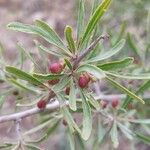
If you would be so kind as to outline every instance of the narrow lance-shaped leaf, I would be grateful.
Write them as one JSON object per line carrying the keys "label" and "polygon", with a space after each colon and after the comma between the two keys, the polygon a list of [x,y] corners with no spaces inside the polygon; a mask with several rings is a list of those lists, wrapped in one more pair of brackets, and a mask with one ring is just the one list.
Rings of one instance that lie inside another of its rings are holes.
{"label": "narrow lance-shaped leaf", "polygon": [[91,74],[97,78],[100,79],[105,78],[105,73],[99,68],[93,65],[87,64],[85,65],[83,65],[78,68],[77,72],[87,72]]}
{"label": "narrow lance-shaped leaf", "polygon": [[79,134],[81,134],[81,130],[80,129],[75,122],[73,118],[68,109],[69,108],[63,107],[62,106],[61,110],[64,116],[64,117],[66,120],[68,124],[71,131],[74,132],[74,128]]}
{"label": "narrow lance-shaped leaf", "polygon": [[148,73],[146,73],[144,74],[145,73],[141,74],[137,75],[139,74],[135,75],[137,74],[121,74],[114,72],[103,71],[105,72],[105,74],[115,77],[119,78],[130,79],[143,80],[150,79],[150,74]]}
{"label": "narrow lance-shaped leaf", "polygon": [[132,50],[134,50],[132,51],[142,59],[145,59],[142,57],[144,57],[143,53],[144,54],[139,48],[137,45],[137,44],[133,38],[133,37],[129,32],[127,35],[127,41],[131,49]]}
{"label": "narrow lance-shaped leaf", "polygon": [[145,143],[150,145],[150,136],[144,135],[140,133],[136,132],[135,135],[136,133],[136,137]]}
{"label": "narrow lance-shaped leaf", "polygon": [[140,124],[150,124],[150,119],[134,119],[136,120],[132,119],[134,120],[129,120],[130,122]]}
{"label": "narrow lance-shaped leaf", "polygon": [[[41,150],[41,148],[35,145],[31,144],[24,144],[28,150]],[[19,147],[20,147],[20,146],[19,145]]]}
{"label": "narrow lance-shaped leaf", "polygon": [[4,96],[0,96],[0,110],[1,108],[2,107],[6,97]]}
{"label": "narrow lance-shaped leaf", "polygon": [[[150,88],[150,80],[147,81],[139,87],[140,88],[136,91],[135,95],[136,93],[136,95],[141,94],[149,88]],[[128,105],[132,100],[132,98],[131,97],[127,97],[122,105],[122,108],[126,109]]]}
{"label": "narrow lance-shaped leaf", "polygon": [[131,97],[132,98],[136,100],[137,100],[143,104],[145,104],[144,100],[143,100],[139,97],[137,96],[126,88],[121,85],[112,79],[108,77],[105,78],[113,85],[113,86],[117,88],[121,91],[125,93]]}
{"label": "narrow lance-shaped leaf", "polygon": [[90,19],[88,23],[84,33],[83,36],[81,43],[82,45],[85,41],[87,42],[89,42],[85,40],[87,40],[97,24],[100,19],[106,11],[109,6],[111,2],[111,0],[103,0],[103,2],[99,5]]}
{"label": "narrow lance-shaped leaf", "polygon": [[53,90],[58,92],[64,89],[70,81],[70,78],[66,75],[64,76],[60,79],[59,83],[57,83],[57,84],[53,86]]}
{"label": "narrow lance-shaped leaf", "polygon": [[83,125],[82,134],[81,134],[83,139],[86,140],[88,140],[91,134],[92,128],[92,118],[91,109],[86,99],[85,95],[84,95],[82,90],[80,90],[80,95],[82,99],[83,114]]}
{"label": "narrow lance-shaped leaf", "polygon": [[123,22],[121,26],[120,31],[117,38],[115,43],[117,43],[123,36],[125,32],[126,26],[126,22]]}
{"label": "narrow lance-shaped leaf", "polygon": [[150,46],[150,10],[148,11],[147,22],[147,42]]}
{"label": "narrow lance-shaped leaf", "polygon": [[68,131],[68,138],[70,145],[70,150],[75,150],[75,143],[73,135],[69,129]]}
{"label": "narrow lance-shaped leaf", "polygon": [[36,46],[38,47],[38,49],[47,53],[53,55],[57,57],[65,57],[65,55],[59,52],[53,51],[55,50],[50,50],[44,46],[40,44]]}
{"label": "narrow lance-shaped leaf", "polygon": [[117,123],[117,124],[120,129],[123,133],[128,139],[132,140],[133,138],[134,133],[124,125],[118,122]]}
{"label": "narrow lance-shaped leaf", "polygon": [[36,67],[37,67],[40,72],[41,68],[39,68],[39,66],[30,54],[29,51],[28,53],[26,49],[25,51],[25,48],[19,43],[17,43],[17,46],[18,50],[22,51],[26,56],[27,58],[31,60]]}
{"label": "narrow lance-shaped leaf", "polygon": [[66,54],[71,55],[69,52],[70,51],[67,51],[65,46],[61,39],[60,38],[57,34],[48,24],[43,21],[39,20],[36,20],[35,22],[36,26],[37,26],[42,29],[45,33],[47,33],[49,39],[54,41],[55,44],[56,42],[56,46],[59,46]]}
{"label": "narrow lance-shaped leaf", "polygon": [[76,106],[76,90],[75,85],[73,79],[71,79],[70,83],[70,87],[69,100],[69,105],[72,110],[76,111],[77,107]]}
{"label": "narrow lance-shaped leaf", "polygon": [[85,13],[84,6],[84,0],[79,0],[79,9],[78,14],[77,27],[77,40],[79,43],[80,38],[83,33],[84,27],[84,17]]}
{"label": "narrow lance-shaped leaf", "polygon": [[73,67],[72,66],[72,65],[69,60],[65,59],[64,59],[66,64],[71,71]]}
{"label": "narrow lance-shaped leaf", "polygon": [[111,139],[113,143],[114,148],[117,148],[119,144],[118,137],[117,124],[115,120],[113,123],[113,125],[110,132],[111,138]]}
{"label": "narrow lance-shaped leaf", "polygon": [[38,93],[39,95],[40,91],[32,87],[29,87],[29,86],[14,79],[9,79],[8,82],[9,82],[18,88],[19,88],[26,91],[34,93]]}
{"label": "narrow lance-shaped leaf", "polygon": [[107,51],[108,52],[101,53],[97,56],[86,61],[86,63],[90,63],[104,60],[109,58],[121,51],[121,50],[124,46],[125,44],[125,40],[123,39],[121,40],[117,43],[117,44],[112,47],[112,49]]}
{"label": "narrow lance-shaped leaf", "polygon": [[66,26],[65,30],[65,34],[66,40],[68,44],[68,47],[71,53],[75,53],[76,48],[75,45],[72,33],[72,28],[70,26]]}
{"label": "narrow lance-shaped leaf", "polygon": [[132,57],[129,57],[125,58],[121,60],[109,62],[102,64],[97,65],[97,67],[99,67],[101,69],[106,71],[111,70],[123,69],[131,64],[132,64],[134,59]]}
{"label": "narrow lance-shaped leaf", "polygon": [[98,110],[100,107],[99,102],[95,99],[94,98],[92,95],[89,95],[88,98],[89,102],[94,108]]}
{"label": "narrow lance-shaped leaf", "polygon": [[33,76],[34,77],[38,79],[38,80],[47,81],[48,80],[59,79],[65,75],[63,74],[39,74],[36,73],[32,74]]}
{"label": "narrow lance-shaped leaf", "polygon": [[31,75],[21,70],[14,67],[9,66],[5,66],[7,67],[5,68],[7,72],[8,72],[16,76],[21,79],[29,82],[35,85],[43,85],[43,83],[39,81],[39,80],[35,78]]}
{"label": "narrow lance-shaped leaf", "polygon": [[[62,49],[65,54],[70,56],[72,54],[69,54],[66,50],[66,48],[56,33],[49,27],[49,29],[46,29],[48,28],[47,25],[44,24],[44,22],[38,21],[35,22],[39,25],[38,26],[30,25],[17,22],[13,22],[7,25],[8,28],[13,30],[22,32],[31,34],[35,34],[40,36],[50,43],[56,46],[61,49]],[[47,28],[45,28],[44,30],[45,25],[47,27]]]}

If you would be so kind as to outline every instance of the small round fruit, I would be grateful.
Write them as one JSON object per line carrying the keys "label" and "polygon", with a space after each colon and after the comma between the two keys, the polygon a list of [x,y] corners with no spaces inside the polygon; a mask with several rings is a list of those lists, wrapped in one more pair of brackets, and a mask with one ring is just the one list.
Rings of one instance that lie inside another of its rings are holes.
{"label": "small round fruit", "polygon": [[129,103],[128,105],[128,109],[133,109],[133,107],[132,103]]}
{"label": "small round fruit", "polygon": [[86,77],[88,82],[90,82],[91,78],[89,74],[90,73],[85,72],[83,75]]}
{"label": "small round fruit", "polygon": [[37,103],[37,107],[40,109],[45,109],[46,107],[46,101],[45,100],[41,100]]}
{"label": "small round fruit", "polygon": [[106,108],[109,102],[105,100],[101,100],[100,103],[103,109]]}
{"label": "small round fruit", "polygon": [[119,100],[118,99],[114,99],[114,101],[113,99],[111,103],[113,108],[116,108],[118,106],[119,102]]}
{"label": "small round fruit", "polygon": [[64,68],[62,64],[58,62],[54,63],[49,65],[49,71],[54,74],[60,74],[62,72],[63,68]]}
{"label": "small round fruit", "polygon": [[66,87],[65,91],[66,95],[69,95],[70,91],[70,87]]}
{"label": "small round fruit", "polygon": [[82,76],[81,74],[78,80],[78,84],[80,88],[84,88],[88,86],[89,80],[83,73]]}
{"label": "small round fruit", "polygon": [[64,119],[63,118],[62,124],[65,126],[69,125],[68,124],[66,120]]}
{"label": "small round fruit", "polygon": [[59,81],[59,79],[52,79],[54,80],[50,80],[47,82],[51,85],[54,85],[58,83]]}

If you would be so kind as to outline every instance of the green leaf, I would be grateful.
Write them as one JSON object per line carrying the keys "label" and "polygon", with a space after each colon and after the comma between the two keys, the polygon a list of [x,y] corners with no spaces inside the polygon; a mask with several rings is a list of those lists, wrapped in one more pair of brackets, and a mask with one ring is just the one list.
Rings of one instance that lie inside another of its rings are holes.
{"label": "green leaf", "polygon": [[126,30],[126,26],[127,26],[126,22],[124,21],[121,25],[120,31],[117,38],[115,43],[117,43],[123,36]]}
{"label": "green leaf", "polygon": [[82,34],[83,34],[84,28],[84,18],[85,14],[84,5],[84,0],[80,0],[79,3],[78,19],[77,22],[77,41],[79,42],[80,39]]}
{"label": "green leaf", "polygon": [[6,97],[2,95],[0,95],[0,110],[2,107]]}
{"label": "green leaf", "polygon": [[106,134],[107,133],[103,124],[102,125],[102,121],[99,117],[98,120],[98,133],[97,131],[98,137],[98,142],[101,143],[102,143]]}
{"label": "green leaf", "polygon": [[68,47],[71,53],[75,53],[76,49],[73,37],[72,32],[72,28],[70,26],[66,26],[65,30],[65,34],[66,40],[68,44]]}
{"label": "green leaf", "polygon": [[46,132],[45,134],[44,132],[44,134],[42,137],[40,136],[41,137],[35,140],[33,140],[29,139],[31,140],[26,142],[31,143],[36,143],[36,144],[41,142],[47,139],[56,129],[60,123],[60,120],[55,123],[50,127],[48,129]]}
{"label": "green leaf", "polygon": [[70,70],[72,70],[72,66],[70,62],[66,59],[64,59],[66,64]]}
{"label": "green leaf", "polygon": [[133,123],[142,124],[150,124],[150,119],[134,119],[136,120],[133,119],[128,120]]}
{"label": "green leaf", "polygon": [[19,43],[17,43],[17,47],[19,51],[20,51],[27,56],[28,59],[32,61],[35,66],[39,69],[40,72],[41,68],[39,68],[39,66],[36,62],[32,57],[29,52],[28,53],[26,49],[25,51],[25,48]]}
{"label": "green leaf", "polygon": [[138,133],[136,131],[135,135],[136,133],[136,137],[145,143],[149,145],[150,145],[150,136],[142,135],[144,134]]}
{"label": "green leaf", "polygon": [[88,43],[87,39],[89,38],[92,32],[99,21],[103,15],[105,13],[111,2],[111,0],[103,0],[103,1],[97,8],[94,13],[91,17],[86,27],[85,31],[83,35],[83,37],[81,41],[81,45],[82,44],[86,41]]}
{"label": "green leaf", "polygon": [[111,72],[105,71],[105,74],[115,77],[120,78],[126,79],[130,79],[143,80],[150,79],[150,74],[149,73],[145,73],[144,75],[144,73],[140,74],[135,75],[137,74],[122,74],[124,75],[121,74],[115,73],[117,72],[113,73],[115,72]]}
{"label": "green leaf", "polygon": [[54,41],[54,45],[56,42],[56,46],[57,46],[63,50],[66,54],[71,55],[70,52],[67,51],[65,46],[61,39],[60,38],[57,34],[48,24],[43,21],[39,20],[37,20],[35,21],[36,25],[37,26],[41,29],[46,33],[47,33],[48,37],[49,40]]}
{"label": "green leaf", "polygon": [[73,79],[71,79],[70,83],[70,87],[69,100],[69,104],[70,108],[74,111],[76,111],[77,108],[76,103],[76,90],[75,85]]}
{"label": "green leaf", "polygon": [[24,135],[30,135],[35,133],[40,130],[41,130],[50,125],[55,124],[56,124],[57,121],[58,123],[58,119],[54,118],[50,119],[47,121],[43,123],[42,123],[39,125],[31,129],[24,133]]}
{"label": "green leaf", "polygon": [[68,124],[71,131],[74,132],[74,128],[79,134],[81,134],[81,130],[80,129],[75,122],[73,118],[68,109],[69,108],[63,107],[62,106],[61,110],[64,116],[64,117],[66,120]]}
{"label": "green leaf", "polygon": [[68,138],[70,145],[70,150],[75,150],[75,143],[73,135],[69,129],[67,133],[68,133],[67,136],[68,134]]}
{"label": "green leaf", "polygon": [[8,66],[6,66],[5,70],[10,73],[16,76],[21,79],[29,82],[35,85],[43,85],[43,83],[42,83],[37,79],[35,78],[31,75],[21,70],[14,67]]}
{"label": "green leaf", "polygon": [[101,53],[97,56],[86,61],[86,63],[90,63],[104,60],[109,58],[121,51],[121,50],[124,46],[125,44],[125,40],[123,39],[121,40],[117,43],[117,44],[112,47],[112,49],[105,52],[101,54]]}
{"label": "green leaf", "polygon": [[117,124],[116,120],[115,122],[114,120],[113,125],[110,132],[111,138],[111,139],[113,143],[114,148],[117,148],[119,144],[118,137]]}
{"label": "green leaf", "polygon": [[40,74],[34,73],[33,76],[34,77],[38,79],[39,80],[46,81],[55,79],[59,79],[65,75],[63,74]]}
{"label": "green leaf", "polygon": [[105,78],[105,73],[99,68],[93,65],[87,64],[85,65],[83,65],[78,68],[77,72],[87,72],[91,74],[97,78],[100,79]]}
{"label": "green leaf", "polygon": [[96,100],[94,98],[91,94],[89,97],[88,95],[88,100],[91,105],[96,109],[99,110],[100,106],[99,102]]}
{"label": "green leaf", "polygon": [[57,92],[60,92],[61,90],[65,90],[64,89],[67,85],[68,83],[69,85],[70,79],[66,74],[64,77],[62,77],[60,81],[59,80],[59,84],[58,82],[57,84],[53,86],[53,90]]}
{"label": "green leaf", "polygon": [[84,95],[82,90],[80,90],[80,95],[82,99],[83,114],[83,125],[82,134],[81,134],[83,139],[86,140],[88,140],[91,134],[92,130],[92,118],[91,109],[89,105],[87,100],[86,99],[85,95]]}
{"label": "green leaf", "polygon": [[133,132],[124,125],[118,122],[117,123],[117,124],[120,129],[127,138],[131,140],[133,139]]}
{"label": "green leaf", "polygon": [[[135,95],[136,93],[136,95],[141,94],[149,88],[150,88],[150,80],[147,81],[139,87],[140,88],[136,91]],[[133,99],[129,97],[128,96],[126,100],[125,98],[124,104],[123,102],[122,108],[126,109],[128,105],[132,100]]]}
{"label": "green leaf", "polygon": [[45,150],[43,149],[42,149],[39,147],[35,145],[31,144],[25,144],[25,145],[28,149],[29,150]]}
{"label": "green leaf", "polygon": [[131,97],[132,98],[142,103],[143,104],[145,104],[144,100],[143,100],[139,97],[130,91],[126,88],[121,85],[112,79],[108,77],[105,78],[113,85],[113,86],[117,88],[121,91],[125,93]]}
{"label": "green leaf", "polygon": [[109,62],[102,64],[97,65],[97,67],[99,67],[101,69],[106,71],[111,70],[123,69],[131,64],[132,64],[134,59],[132,57],[128,57],[123,59],[122,60]]}
{"label": "green leaf", "polygon": [[127,35],[127,41],[131,49],[132,51],[133,49],[133,52],[141,58],[143,57],[143,53],[142,55],[143,52],[138,48],[137,44],[134,40],[132,35],[129,33]]}
{"label": "green leaf", "polygon": [[22,32],[31,34],[35,34],[40,36],[50,43],[56,46],[64,51],[64,53],[70,56],[72,54],[69,54],[66,50],[66,48],[61,40],[55,32],[45,23],[41,21],[37,20],[36,23],[37,26],[32,25],[24,24],[17,22],[13,22],[7,25],[8,28],[13,30]]}
{"label": "green leaf", "polygon": [[40,94],[41,92],[38,90],[34,88],[29,86],[29,85],[22,83],[21,82],[14,79],[8,79],[7,81],[9,82],[18,88],[29,92],[36,93]]}
{"label": "green leaf", "polygon": [[51,54],[58,57],[65,57],[65,55],[63,53],[54,51],[54,50],[47,49],[46,47],[40,44],[36,46],[39,48],[38,49],[43,51],[49,54]]}
{"label": "green leaf", "polygon": [[0,142],[0,149],[3,149],[13,146],[11,143],[3,143],[1,144]]}
{"label": "green leaf", "polygon": [[150,44],[150,10],[148,11],[147,22],[147,43]]}

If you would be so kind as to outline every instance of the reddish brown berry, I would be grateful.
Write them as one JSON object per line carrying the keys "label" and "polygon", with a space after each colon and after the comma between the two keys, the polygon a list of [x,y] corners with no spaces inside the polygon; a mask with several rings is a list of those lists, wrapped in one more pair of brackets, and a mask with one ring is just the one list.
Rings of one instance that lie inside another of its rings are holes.
{"label": "reddish brown berry", "polygon": [[88,74],[87,72],[83,74],[87,79],[87,80],[89,83],[91,78],[89,74],[89,72]]}
{"label": "reddish brown berry", "polygon": [[128,105],[128,109],[133,109],[133,107],[132,103],[129,103]]}
{"label": "reddish brown berry", "polygon": [[117,107],[119,103],[118,99],[116,99],[112,100],[112,104],[111,102],[113,108],[116,108]]}
{"label": "reddish brown berry", "polygon": [[67,126],[68,124],[66,120],[64,119],[63,118],[63,122],[62,122],[64,126]]}
{"label": "reddish brown berry", "polygon": [[69,95],[70,91],[70,87],[66,87],[65,91],[66,95]]}
{"label": "reddish brown berry", "polygon": [[109,102],[105,100],[101,100],[100,103],[103,109],[106,108]]}
{"label": "reddish brown berry", "polygon": [[54,85],[58,83],[59,81],[59,79],[52,79],[54,80],[50,80],[47,82],[51,85]]}
{"label": "reddish brown berry", "polygon": [[18,94],[19,96],[19,93],[16,89],[14,92],[13,90],[13,95],[17,96]]}
{"label": "reddish brown berry", "polygon": [[52,73],[57,74],[61,73],[64,67],[62,64],[58,62],[59,63],[55,62],[57,63],[50,64],[49,67],[49,71]]}
{"label": "reddish brown berry", "polygon": [[37,103],[37,107],[40,109],[45,109],[46,105],[46,101],[45,100],[41,100]]}
{"label": "reddish brown berry", "polygon": [[83,73],[82,76],[81,74],[78,80],[78,83],[79,87],[84,88],[88,86],[89,80]]}

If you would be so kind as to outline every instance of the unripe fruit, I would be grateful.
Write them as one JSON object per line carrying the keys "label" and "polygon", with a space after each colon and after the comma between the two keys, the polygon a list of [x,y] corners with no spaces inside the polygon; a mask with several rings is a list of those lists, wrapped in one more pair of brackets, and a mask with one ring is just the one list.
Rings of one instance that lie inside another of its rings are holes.
{"label": "unripe fruit", "polygon": [[119,103],[118,99],[116,99],[112,100],[112,104],[111,102],[113,108],[116,108],[117,107]]}
{"label": "unripe fruit", "polygon": [[64,126],[67,126],[68,124],[66,120],[64,119],[63,118],[63,122],[62,122]]}
{"label": "unripe fruit", "polygon": [[106,108],[109,102],[105,100],[101,100],[100,103],[103,109]]}
{"label": "unripe fruit", "polygon": [[47,82],[51,85],[55,85],[56,84],[61,80],[57,79],[52,79],[54,80],[50,80]]}
{"label": "unripe fruit", "polygon": [[40,109],[45,109],[46,105],[46,101],[45,100],[41,100],[37,103],[37,107]]}
{"label": "unripe fruit", "polygon": [[17,96],[18,94],[19,96],[19,93],[16,89],[14,92],[13,90],[13,95]]}
{"label": "unripe fruit", "polygon": [[64,67],[61,63],[57,62],[56,63],[50,64],[49,67],[49,71],[52,73],[56,74],[60,74],[62,71]]}
{"label": "unripe fruit", "polygon": [[88,76],[83,74],[81,75],[80,76],[78,80],[78,83],[79,87],[83,88],[87,87],[88,84],[90,80]]}
{"label": "unripe fruit", "polygon": [[132,103],[129,103],[128,105],[128,109],[133,109],[133,107]]}
{"label": "unripe fruit", "polygon": [[69,95],[70,91],[70,87],[66,87],[65,91],[66,95]]}
{"label": "unripe fruit", "polygon": [[88,82],[90,82],[91,77],[90,76],[87,72],[83,74],[87,79]]}

